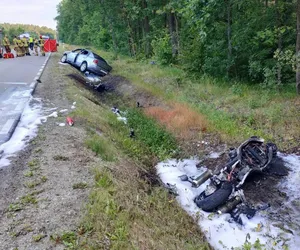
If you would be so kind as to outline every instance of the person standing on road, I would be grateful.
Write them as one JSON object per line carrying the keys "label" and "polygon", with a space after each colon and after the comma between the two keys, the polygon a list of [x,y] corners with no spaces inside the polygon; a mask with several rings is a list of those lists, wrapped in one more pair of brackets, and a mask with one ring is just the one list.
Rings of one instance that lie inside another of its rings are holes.
{"label": "person standing on road", "polygon": [[8,35],[5,35],[3,40],[3,44],[5,48],[6,52],[6,53],[10,53],[11,52],[10,47],[10,42],[7,36]]}
{"label": "person standing on road", "polygon": [[20,57],[20,55],[21,57],[19,48],[18,44],[18,40],[17,36],[14,36],[13,42],[14,44],[14,50],[16,51],[17,57]]}
{"label": "person standing on road", "polygon": [[25,54],[25,50],[24,45],[20,36],[17,41],[18,41],[18,45],[20,53],[20,56],[24,56]]}
{"label": "person standing on road", "polygon": [[41,35],[39,41],[40,47],[40,49],[42,56],[45,56],[44,45],[45,42],[43,38],[42,37]]}
{"label": "person standing on road", "polygon": [[39,41],[36,37],[34,40],[34,45],[35,55],[38,56],[39,54],[38,53]]}
{"label": "person standing on road", "polygon": [[3,40],[3,44],[5,48],[6,52],[6,53],[10,53],[11,51],[10,46],[10,42],[7,36],[8,35],[5,35]]}
{"label": "person standing on road", "polygon": [[30,36],[29,39],[29,47],[33,52],[34,42],[33,37]]}
{"label": "person standing on road", "polygon": [[28,44],[27,37],[23,36],[22,38],[22,42],[24,47],[25,55],[30,56],[29,49],[28,48]]}

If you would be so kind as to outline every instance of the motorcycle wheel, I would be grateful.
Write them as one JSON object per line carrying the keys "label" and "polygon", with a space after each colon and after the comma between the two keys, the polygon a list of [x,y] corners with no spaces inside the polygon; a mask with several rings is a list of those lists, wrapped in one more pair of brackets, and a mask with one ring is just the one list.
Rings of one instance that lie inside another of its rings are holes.
{"label": "motorcycle wheel", "polygon": [[228,198],[232,192],[233,185],[232,184],[228,182],[224,182],[219,189],[215,191],[215,192],[208,196],[203,199],[200,199],[201,194],[194,199],[196,200],[194,200],[198,207],[202,209],[203,211],[210,212],[214,211],[216,208],[226,202]]}

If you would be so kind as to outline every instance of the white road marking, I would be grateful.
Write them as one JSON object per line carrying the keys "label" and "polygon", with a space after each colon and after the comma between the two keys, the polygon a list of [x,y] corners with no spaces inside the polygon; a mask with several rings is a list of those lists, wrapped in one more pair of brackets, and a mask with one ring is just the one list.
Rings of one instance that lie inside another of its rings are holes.
{"label": "white road marking", "polygon": [[7,134],[11,129],[15,121],[15,119],[9,119],[2,128],[2,131],[1,129],[0,134]]}
{"label": "white road marking", "polygon": [[35,86],[35,82],[33,82],[30,84],[30,88],[33,88]]}
{"label": "white road marking", "polygon": [[21,82],[0,82],[0,84],[16,85],[26,85],[29,83]]}

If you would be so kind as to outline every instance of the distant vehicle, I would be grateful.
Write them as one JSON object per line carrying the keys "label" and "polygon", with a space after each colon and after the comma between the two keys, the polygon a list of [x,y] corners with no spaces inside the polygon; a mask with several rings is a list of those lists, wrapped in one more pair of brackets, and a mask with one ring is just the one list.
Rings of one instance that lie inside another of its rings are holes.
{"label": "distant vehicle", "polygon": [[96,75],[103,76],[107,75],[112,69],[112,67],[101,57],[95,53],[89,50],[80,48],[70,51],[65,51],[61,59],[62,64],[63,63],[67,63],[77,68],[83,73],[88,72],[92,73]]}

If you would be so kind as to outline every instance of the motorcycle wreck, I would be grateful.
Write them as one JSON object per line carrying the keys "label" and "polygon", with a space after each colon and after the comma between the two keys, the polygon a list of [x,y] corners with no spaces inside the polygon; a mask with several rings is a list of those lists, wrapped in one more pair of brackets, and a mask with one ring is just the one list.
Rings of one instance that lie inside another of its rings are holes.
{"label": "motorcycle wreck", "polygon": [[190,177],[186,175],[179,176],[180,180],[190,182],[195,189],[203,185],[207,185],[204,191],[195,197],[194,201],[199,208],[206,212],[214,212],[219,214],[230,213],[233,220],[243,225],[242,218],[245,215],[249,220],[255,215],[256,211],[265,209],[269,207],[267,203],[254,206],[247,200],[242,189],[243,185],[250,175],[255,174],[263,174],[271,167],[277,156],[277,146],[272,143],[264,143],[264,139],[253,136],[244,142],[237,148],[231,148],[229,154],[229,160],[221,169],[213,171],[208,169],[198,176]]}

